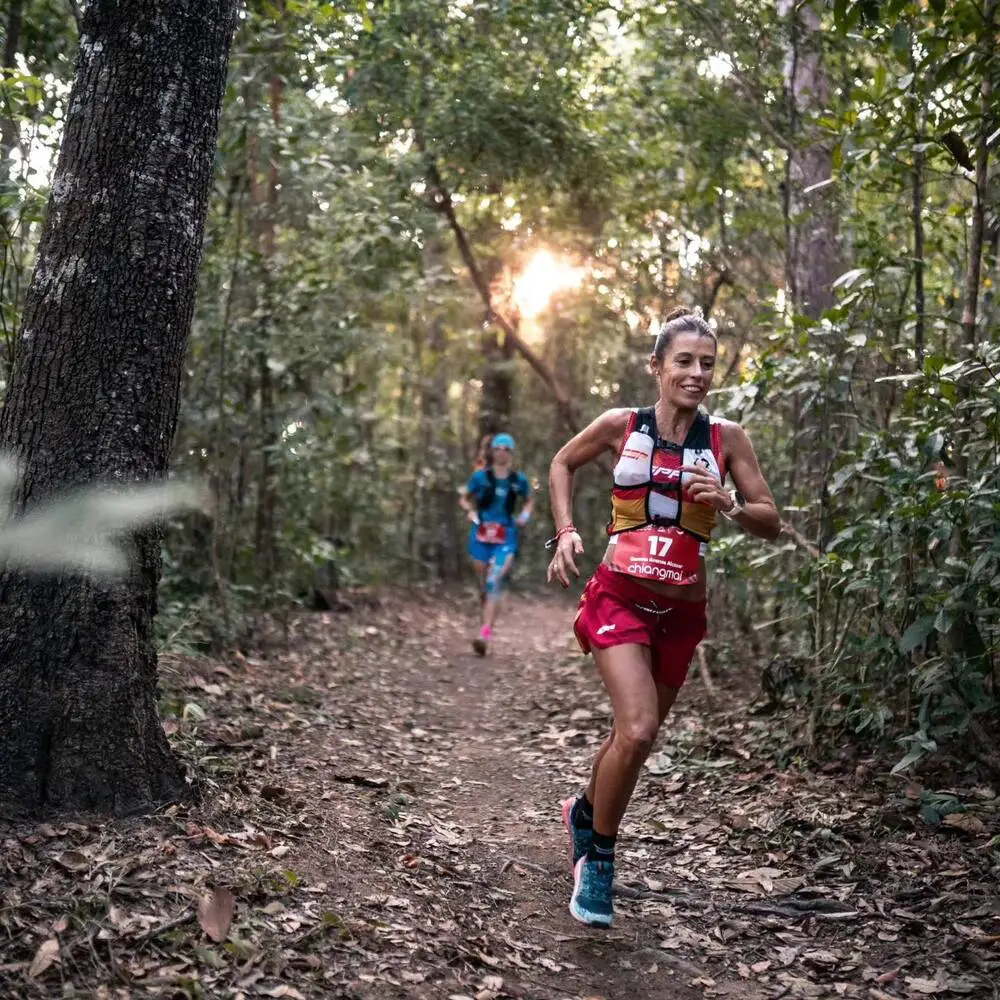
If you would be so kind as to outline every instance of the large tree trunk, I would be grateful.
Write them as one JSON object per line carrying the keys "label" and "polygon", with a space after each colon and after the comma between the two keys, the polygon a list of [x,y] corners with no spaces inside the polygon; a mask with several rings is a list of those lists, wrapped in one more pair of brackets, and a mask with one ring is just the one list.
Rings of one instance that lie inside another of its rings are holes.
{"label": "large tree trunk", "polygon": [[802,129],[802,121],[825,110],[829,100],[829,83],[823,60],[821,20],[816,5],[808,3],[797,5],[789,0],[783,0],[780,9],[790,17],[791,43],[785,67],[787,96],[792,114],[793,133],[798,133],[798,141],[790,154],[788,193],[790,215],[798,221],[793,225],[790,282],[797,312],[815,319],[834,304],[833,286],[838,262],[838,221],[833,183],[833,151],[829,141],[818,138],[810,121],[808,129]]}
{"label": "large tree trunk", "polygon": [[[196,283],[223,89],[238,0],[132,0],[128,3],[90,2],[83,20],[79,60],[49,211],[26,304],[15,369],[0,423],[0,445],[17,456],[25,469],[16,511],[31,509],[69,487],[102,479],[122,486],[163,476],[167,472]],[[32,578],[13,572],[0,577],[0,799],[26,807],[85,808],[126,814],[184,794],[185,784],[156,715],[156,654],[152,629],[160,567],[160,531],[148,530],[135,537],[133,569],[124,583],[108,585],[80,577]]]}
{"label": "large tree trunk", "polygon": [[[818,4],[780,0],[779,11],[788,18],[790,41],[785,68],[786,98],[790,114],[789,130],[792,140],[786,179],[786,229],[789,239],[786,280],[795,312],[816,320],[834,303],[833,282],[838,272],[839,245],[837,207],[834,194],[832,149],[828,141],[818,135],[813,120],[828,107],[830,88],[823,57],[823,32]],[[799,462],[798,455],[804,456],[807,493],[820,503],[805,529],[820,549],[830,535],[828,483],[839,442],[830,434],[841,435],[844,431],[832,424],[832,414],[838,407],[831,398],[835,384],[823,386],[813,406],[804,406],[799,398],[794,406],[793,471]],[[826,337],[816,347],[839,356],[841,345]]]}

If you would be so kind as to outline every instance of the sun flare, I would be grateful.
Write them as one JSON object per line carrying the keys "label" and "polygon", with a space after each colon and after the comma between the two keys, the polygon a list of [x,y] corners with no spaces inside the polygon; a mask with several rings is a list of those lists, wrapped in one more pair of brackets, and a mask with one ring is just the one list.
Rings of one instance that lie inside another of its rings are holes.
{"label": "sun flare", "polygon": [[537,316],[545,309],[553,295],[558,292],[579,287],[584,277],[584,269],[574,266],[565,260],[558,258],[545,248],[534,253],[513,282],[513,300],[522,318],[531,319]]}

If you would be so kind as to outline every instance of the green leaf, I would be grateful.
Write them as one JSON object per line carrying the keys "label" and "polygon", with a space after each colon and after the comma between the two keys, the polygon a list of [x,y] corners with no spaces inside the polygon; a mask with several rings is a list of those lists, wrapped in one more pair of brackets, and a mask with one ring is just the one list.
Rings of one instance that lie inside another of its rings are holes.
{"label": "green leaf", "polygon": [[904,62],[908,62],[911,48],[911,38],[909,26],[903,21],[900,21],[895,24],[892,34],[892,44],[897,57]]}
{"label": "green leaf", "polygon": [[893,767],[890,772],[892,775],[899,774],[926,755],[927,751],[922,745],[916,745],[911,748]]}
{"label": "green leaf", "polygon": [[986,551],[978,557],[972,567],[970,574],[975,581],[982,575],[984,570],[996,559],[997,553],[990,551]]}
{"label": "green leaf", "polygon": [[873,81],[873,91],[876,99],[881,98],[884,92],[888,76],[887,71],[884,65],[880,63],[876,66]]}
{"label": "green leaf", "polygon": [[934,627],[939,633],[944,634],[948,633],[954,625],[955,621],[955,617],[954,613],[944,608],[942,608],[934,618]]}
{"label": "green leaf", "polygon": [[840,275],[833,283],[833,288],[849,288],[860,278],[865,276],[870,272],[865,268],[854,268]]}
{"label": "green leaf", "polygon": [[907,654],[923,643],[935,628],[936,615],[925,615],[914,622],[904,631],[899,641],[899,651],[903,654]]}
{"label": "green leaf", "polygon": [[848,26],[848,0],[834,0],[834,20],[837,30],[842,34],[846,34]]}
{"label": "green leaf", "polygon": [[[920,816],[928,824],[933,826],[941,823],[941,815],[935,807],[929,803],[923,803],[920,808]],[[904,761],[915,752],[919,751],[915,759],[909,763],[912,763],[927,753],[921,748],[916,748],[903,758]],[[893,774],[897,770],[894,767]]]}
{"label": "green leaf", "polygon": [[856,471],[855,465],[848,465],[838,470],[834,475],[829,488],[831,495],[837,495],[854,475]]}

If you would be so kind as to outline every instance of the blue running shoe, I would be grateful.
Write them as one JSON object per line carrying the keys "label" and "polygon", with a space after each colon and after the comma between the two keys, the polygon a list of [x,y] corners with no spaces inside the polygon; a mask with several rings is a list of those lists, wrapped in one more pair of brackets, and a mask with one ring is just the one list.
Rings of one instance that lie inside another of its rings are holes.
{"label": "blue running shoe", "polygon": [[586,829],[578,827],[573,823],[572,812],[576,799],[571,797],[562,803],[562,818],[569,837],[571,867],[575,867],[576,863],[588,853],[592,839],[592,829]]}
{"label": "blue running shoe", "polygon": [[590,926],[611,927],[613,920],[613,890],[614,868],[613,862],[587,860],[585,856],[577,862],[574,871],[574,887],[569,907],[572,916],[579,921]]}

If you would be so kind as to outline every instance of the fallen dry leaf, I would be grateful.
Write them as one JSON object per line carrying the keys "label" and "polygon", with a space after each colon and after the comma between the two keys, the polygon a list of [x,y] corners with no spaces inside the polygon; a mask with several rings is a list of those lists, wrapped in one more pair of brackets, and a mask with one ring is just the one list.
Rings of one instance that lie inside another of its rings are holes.
{"label": "fallen dry leaf", "polygon": [[203,930],[209,938],[217,943],[223,942],[228,934],[235,910],[235,897],[228,889],[216,888],[211,895],[203,896],[199,903],[198,912],[198,921]]}
{"label": "fallen dry leaf", "polygon": [[84,854],[78,851],[65,851],[56,857],[56,863],[68,870],[76,872],[84,871],[89,869],[91,865],[91,860]]}
{"label": "fallen dry leaf", "polygon": [[59,959],[60,951],[59,941],[55,938],[49,938],[42,942],[35,954],[28,971],[28,976],[33,979],[39,977]]}
{"label": "fallen dry leaf", "polygon": [[945,987],[936,980],[917,977],[909,977],[904,980],[908,987],[913,991],[922,995],[932,995],[943,991]]}
{"label": "fallen dry leaf", "polygon": [[942,824],[972,835],[980,835],[986,833],[987,829],[984,823],[979,818],[968,813],[950,813],[943,818]]}

